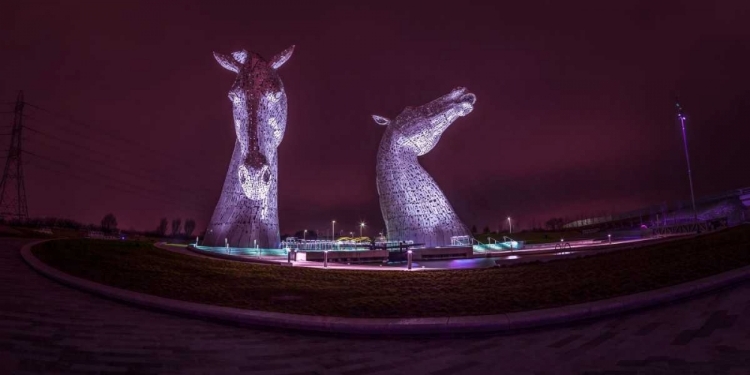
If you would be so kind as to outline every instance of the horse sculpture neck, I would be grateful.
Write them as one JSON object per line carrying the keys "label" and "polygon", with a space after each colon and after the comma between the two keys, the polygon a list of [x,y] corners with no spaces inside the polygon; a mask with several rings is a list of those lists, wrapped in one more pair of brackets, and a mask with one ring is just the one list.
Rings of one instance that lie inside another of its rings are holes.
{"label": "horse sculpture neck", "polygon": [[209,225],[204,243],[209,241],[214,246],[223,246],[226,237],[229,246],[247,248],[255,247],[264,248],[278,248],[280,241],[278,219],[278,209],[277,154],[273,153],[269,159],[270,180],[268,184],[268,193],[265,198],[258,200],[248,199],[239,179],[239,171],[244,162],[240,142],[236,141],[233,153],[219,200]]}
{"label": "horse sculpture neck", "polygon": [[434,180],[419,163],[417,155],[402,148],[397,142],[398,136],[394,136],[394,130],[389,128],[380,143],[376,170],[377,186],[381,209],[387,227],[388,239],[402,241],[411,240],[429,247],[450,245],[452,236],[468,235],[467,230]]}

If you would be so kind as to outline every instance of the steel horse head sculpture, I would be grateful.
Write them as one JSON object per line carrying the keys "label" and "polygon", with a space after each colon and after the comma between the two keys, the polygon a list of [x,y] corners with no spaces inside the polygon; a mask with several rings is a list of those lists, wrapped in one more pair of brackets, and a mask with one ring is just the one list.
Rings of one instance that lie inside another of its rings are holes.
{"label": "steel horse head sculpture", "polygon": [[277,179],[278,171],[277,149],[281,142],[286,128],[287,108],[287,99],[282,82],[277,71],[292,55],[295,46],[291,46],[268,61],[256,53],[243,50],[227,55],[214,52],[214,57],[222,67],[237,74],[236,78],[228,93],[233,109],[234,126],[237,139],[220,199],[215,209],[203,243],[208,246],[278,248],[280,244],[278,217]]}
{"label": "steel horse head sculpture", "polygon": [[469,235],[469,231],[457,216],[444,195],[430,175],[419,165],[417,157],[426,154],[435,147],[444,131],[458,118],[471,112],[476,101],[475,95],[467,92],[465,88],[456,88],[446,95],[419,107],[408,107],[393,120],[378,116],[372,116],[376,123],[387,127],[380,144],[377,159],[377,186],[381,209],[385,223],[389,240],[405,241],[410,240],[430,247],[450,245],[452,236]]}

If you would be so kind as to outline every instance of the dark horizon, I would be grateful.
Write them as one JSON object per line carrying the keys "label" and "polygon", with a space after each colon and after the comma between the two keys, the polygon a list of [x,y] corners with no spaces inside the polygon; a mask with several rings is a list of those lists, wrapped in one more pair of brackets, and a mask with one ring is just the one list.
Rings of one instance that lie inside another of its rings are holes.
{"label": "dark horizon", "polygon": [[[420,159],[466,225],[496,229],[511,215],[521,229],[554,216],[571,217],[626,211],[666,201],[685,201],[691,198],[674,100],[678,96],[685,111],[696,198],[750,185],[749,160],[743,156],[750,96],[750,29],[745,25],[750,5],[741,1],[619,4],[530,2],[498,6],[457,6],[452,2],[433,2],[426,6],[380,1],[369,5],[324,3],[243,4],[191,1],[175,6],[148,3],[102,4],[96,2],[9,4],[0,16],[0,29],[7,37],[2,43],[0,103],[12,102],[21,89],[30,104],[26,125],[47,135],[26,131],[26,150],[71,166],[73,171],[42,158],[26,157],[25,176],[30,216],[59,216],[97,224],[109,211],[115,214],[122,229],[153,230],[161,217],[197,220],[196,233],[205,228],[219,196],[235,138],[227,92],[234,78],[216,63],[211,52],[254,51],[267,58],[295,43],[294,56],[279,70],[289,101],[287,130],[279,150],[279,205],[281,232],[328,229],[333,219],[337,229],[358,233],[358,222],[365,220],[370,236],[384,229],[375,186],[375,153],[384,130],[372,121],[371,114],[394,117],[405,107],[424,104],[462,85],[478,96],[474,112],[452,124],[434,150]],[[0,114],[0,126],[12,124],[12,114]]]}

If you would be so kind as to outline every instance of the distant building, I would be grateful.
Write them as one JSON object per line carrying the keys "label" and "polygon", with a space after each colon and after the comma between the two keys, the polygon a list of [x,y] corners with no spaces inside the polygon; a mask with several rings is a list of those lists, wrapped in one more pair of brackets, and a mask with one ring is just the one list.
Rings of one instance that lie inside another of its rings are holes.
{"label": "distant building", "polygon": [[[676,202],[672,204],[665,203],[619,214],[589,218],[573,221],[564,225],[563,229],[576,229],[589,232],[606,229],[627,229],[640,228],[644,225],[648,228],[656,228],[687,224],[694,222],[695,216],[690,202]],[[750,204],[750,188],[742,188],[696,199],[696,213],[699,222],[719,222],[730,226],[738,224],[750,218],[748,211]]]}

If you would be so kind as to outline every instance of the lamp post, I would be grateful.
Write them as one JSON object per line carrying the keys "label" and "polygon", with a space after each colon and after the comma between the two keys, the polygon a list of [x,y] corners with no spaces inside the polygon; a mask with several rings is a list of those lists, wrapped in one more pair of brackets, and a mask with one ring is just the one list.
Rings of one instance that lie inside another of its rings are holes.
{"label": "lamp post", "polygon": [[363,233],[362,233],[364,226],[365,228],[365,224],[366,223],[362,222],[360,224],[360,237],[364,236],[363,235]]}
{"label": "lamp post", "polygon": [[306,228],[303,232],[303,242],[307,241],[306,240],[306,234],[308,230]]}
{"label": "lamp post", "polygon": [[336,221],[334,219],[332,222],[332,233],[331,231],[332,237],[332,243],[335,239],[335,225]]}
{"label": "lamp post", "polygon": [[509,225],[509,234],[512,234],[512,225],[511,218],[509,217],[507,218]]}
{"label": "lamp post", "polygon": [[679,102],[676,103],[677,111],[677,115],[679,120],[680,120],[683,139],[685,155],[687,163],[688,176],[689,180],[693,213],[695,222],[697,223],[697,213],[695,203],[693,184],[690,162],[686,137],[685,122],[684,124],[686,118],[683,113]]}

